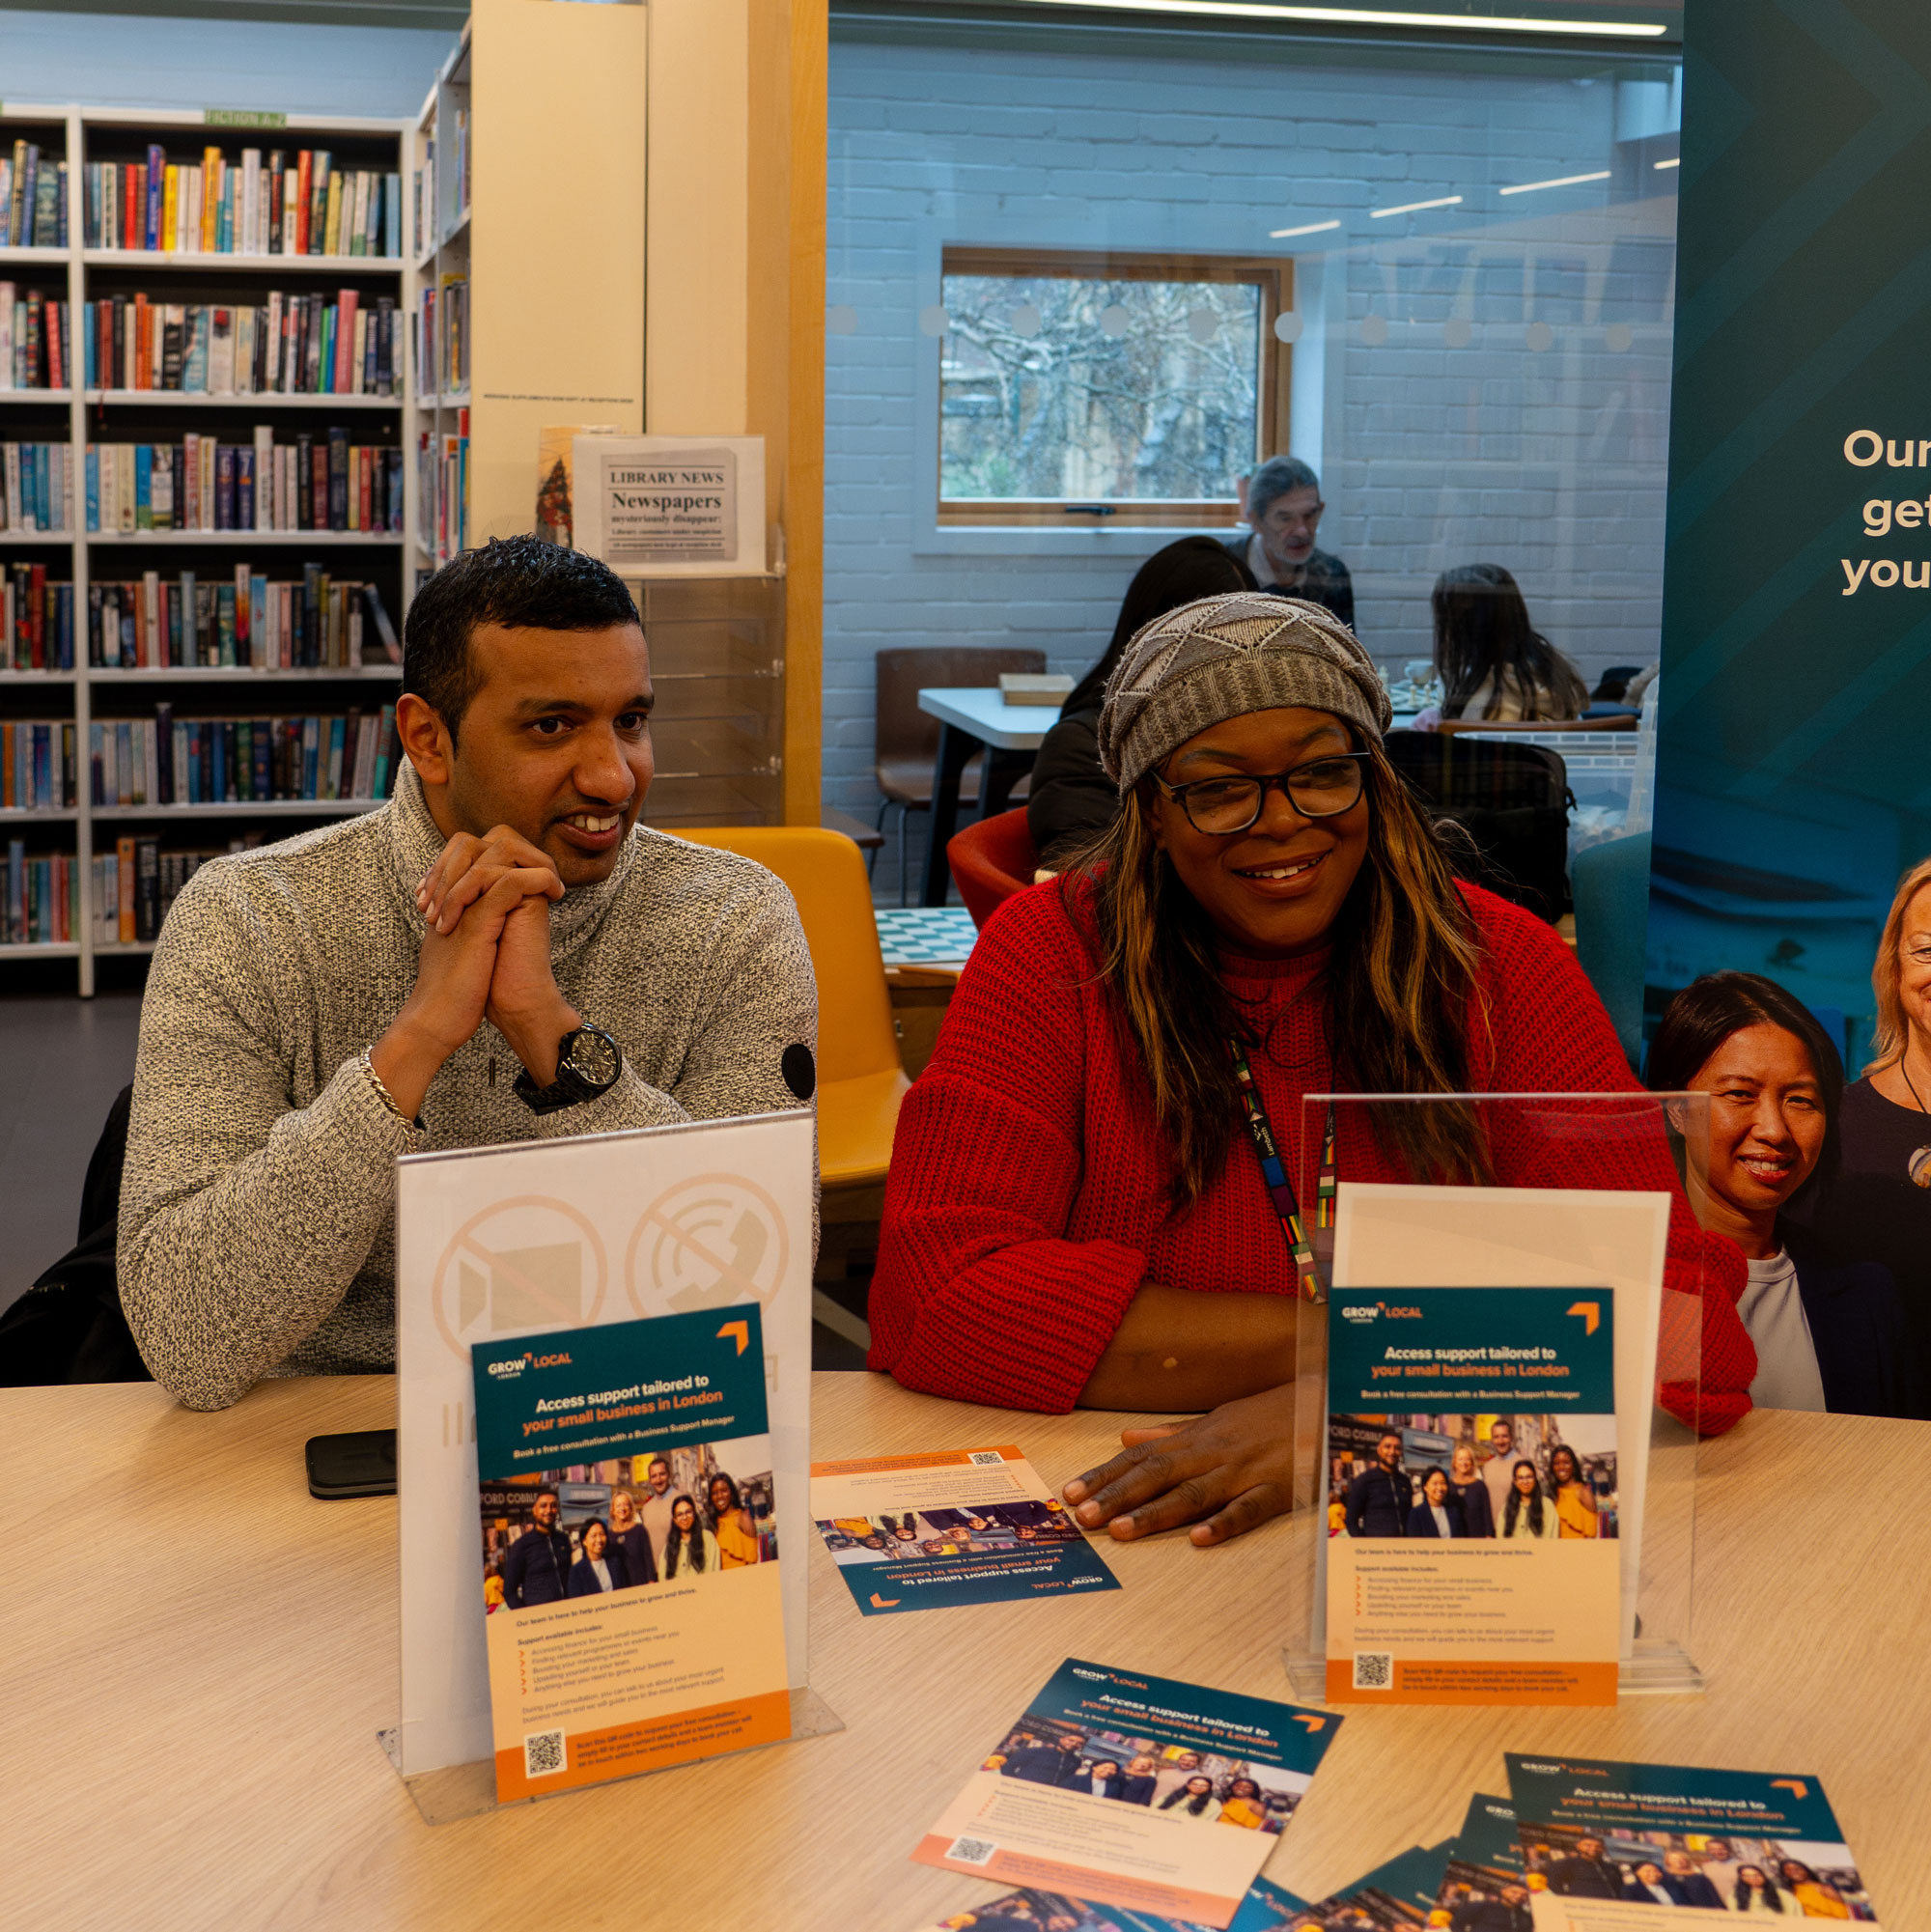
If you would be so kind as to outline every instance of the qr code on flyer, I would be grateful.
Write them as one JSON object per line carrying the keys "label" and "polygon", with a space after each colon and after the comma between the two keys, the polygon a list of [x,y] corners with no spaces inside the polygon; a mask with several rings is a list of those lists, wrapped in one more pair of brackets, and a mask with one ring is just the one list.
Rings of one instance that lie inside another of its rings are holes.
{"label": "qr code on flyer", "polygon": [[1387,1690],[1392,1688],[1393,1668],[1393,1654],[1383,1652],[1356,1652],[1354,1656],[1353,1688],[1357,1690]]}
{"label": "qr code on flyer", "polygon": [[984,1451],[982,1452],[969,1452],[969,1462],[976,1466],[1001,1466],[1004,1458],[997,1451]]}
{"label": "qr code on flyer", "polygon": [[972,1837],[962,1837],[954,1840],[947,1855],[958,1862],[981,1865],[989,1863],[999,1850],[995,1843]]}
{"label": "qr code on flyer", "polygon": [[565,1733],[559,1729],[526,1736],[523,1742],[526,1778],[532,1778],[561,1773],[566,1769]]}

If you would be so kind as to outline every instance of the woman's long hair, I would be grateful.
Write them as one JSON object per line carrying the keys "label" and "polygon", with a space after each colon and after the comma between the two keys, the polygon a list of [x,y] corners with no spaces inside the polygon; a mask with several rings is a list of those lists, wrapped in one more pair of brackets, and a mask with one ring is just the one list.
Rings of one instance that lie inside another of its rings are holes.
{"label": "woman's long hair", "polygon": [[[685,1567],[702,1572],[706,1567],[704,1512],[689,1494],[681,1494],[673,1498],[671,1526],[666,1539],[663,1574],[667,1580]],[[694,1515],[691,1529],[687,1536],[676,1523],[676,1507],[681,1502],[689,1502]]]}
{"label": "woman's long hair", "polygon": [[1537,715],[1536,695],[1545,691],[1555,705],[1553,718],[1580,718],[1589,706],[1588,686],[1567,658],[1531,626],[1524,597],[1513,575],[1500,565],[1475,564],[1442,573],[1432,593],[1435,665],[1443,682],[1442,714],[1457,719],[1483,685],[1494,680],[1485,716],[1493,716],[1511,686],[1529,716]]}
{"label": "woman's long hair", "polygon": [[1915,895],[1931,883],[1931,857],[1909,870],[1897,889],[1879,944],[1872,972],[1872,984],[1877,1002],[1872,1056],[1861,1070],[1866,1078],[1902,1060],[1910,1035],[1902,1005],[1900,951],[1905,914]]}
{"label": "woman's long hair", "polygon": [[1529,1459],[1520,1459],[1513,1465],[1508,1499],[1504,1512],[1503,1538],[1508,1538],[1514,1535],[1524,1502],[1522,1494],[1513,1481],[1515,1474],[1525,1467],[1536,1479],[1534,1491],[1526,1503],[1530,1531],[1535,1535],[1542,1535],[1544,1520],[1544,1494],[1534,1464]]}
{"label": "woman's long hair", "polygon": [[1565,1443],[1558,1443],[1551,1450],[1550,1465],[1550,1483],[1552,1488],[1558,1490],[1564,1486],[1564,1479],[1557,1474],[1557,1457],[1568,1456],[1572,1473],[1568,1480],[1580,1487],[1585,1486],[1582,1469],[1580,1459],[1573,1447]]}
{"label": "woman's long hair", "polygon": [[[1733,1890],[1735,1909],[1739,1912],[1749,1911],[1751,1898],[1760,1891],[1771,1910],[1780,1914],[1790,1911],[1802,1911],[1794,1903],[1786,1905],[1784,1891],[1763,1865],[1747,1862],[1739,1865]],[[1755,1870],[1764,1881],[1762,1888],[1749,1888],[1744,1884],[1742,1873],[1747,1870]]]}
{"label": "woman's long hair", "polygon": [[718,1471],[713,1475],[705,1485],[707,1498],[704,1512],[714,1531],[720,1527],[724,1516],[713,1507],[711,1498],[716,1485],[721,1482],[726,1485],[729,1495],[727,1513],[735,1515],[742,1509],[741,1494],[734,1480],[726,1472]]}
{"label": "woman's long hair", "polygon": [[[1467,1091],[1471,1064],[1467,1028],[1477,991],[1479,951],[1473,924],[1432,829],[1379,746],[1370,745],[1364,770],[1371,821],[1366,856],[1330,932],[1331,955],[1325,981],[1329,1055],[1335,1087],[1369,1094],[1455,1094]],[[1149,777],[1126,799],[1117,820],[1078,855],[1075,868],[1092,876],[1090,910],[1101,979],[1112,994],[1124,1043],[1145,1071],[1155,1113],[1174,1151],[1173,1206],[1189,1206],[1218,1178],[1245,1115],[1227,1042],[1260,1044],[1219,974],[1216,930],[1154,842]],[[1491,1173],[1478,1121],[1469,1107],[1391,1106],[1374,1110],[1377,1135],[1417,1181],[1485,1182]]]}

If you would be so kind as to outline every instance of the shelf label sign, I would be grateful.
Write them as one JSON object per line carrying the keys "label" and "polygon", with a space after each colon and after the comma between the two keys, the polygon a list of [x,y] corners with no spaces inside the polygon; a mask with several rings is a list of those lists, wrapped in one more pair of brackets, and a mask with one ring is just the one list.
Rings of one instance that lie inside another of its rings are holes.
{"label": "shelf label sign", "polygon": [[203,121],[205,126],[280,129],[287,126],[287,115],[282,112],[258,110],[209,108],[204,110]]}

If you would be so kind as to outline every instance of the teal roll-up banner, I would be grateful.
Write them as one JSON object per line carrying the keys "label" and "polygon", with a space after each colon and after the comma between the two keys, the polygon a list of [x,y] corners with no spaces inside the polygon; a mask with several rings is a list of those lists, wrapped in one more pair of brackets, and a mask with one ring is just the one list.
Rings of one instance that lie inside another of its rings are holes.
{"label": "teal roll-up banner", "polygon": [[[1809,1308],[1825,1262],[1861,1268],[1871,1313],[1853,1339],[1820,1333],[1817,1352],[1832,1408],[1920,1403],[1909,1390],[1876,1387],[1892,1312],[1868,1269],[1889,1269],[1927,1367],[1931,1358],[1931,1125],[1899,1074],[1856,1079],[1909,1034],[1896,987],[1913,973],[1910,934],[1890,936],[1890,1022],[1872,978],[1901,879],[1931,852],[1931,5],[1925,0],[1688,0],[1679,244],[1658,773],[1645,989],[1646,1031],[1693,980],[1722,968],[1762,975],[1815,1015],[1855,1082],[1828,1139],[1796,1147],[1784,1178],[1772,1158],[1731,1172],[1730,1233],[1802,1169],[1808,1182],[1779,1209],[1770,1247],[1785,1245],[1785,1220],[1816,1226],[1835,1244],[1826,1258],[1799,1256]],[[1931,925],[1930,891],[1905,898],[1906,924]],[[1853,1369],[1862,1379],[1854,1398],[1830,1385]]]}

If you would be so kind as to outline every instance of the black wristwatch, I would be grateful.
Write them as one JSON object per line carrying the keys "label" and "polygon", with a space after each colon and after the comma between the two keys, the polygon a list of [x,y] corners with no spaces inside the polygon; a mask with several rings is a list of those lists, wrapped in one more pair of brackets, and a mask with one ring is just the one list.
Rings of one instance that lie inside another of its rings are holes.
{"label": "black wristwatch", "polygon": [[614,1086],[623,1066],[621,1051],[613,1038],[601,1028],[585,1024],[563,1036],[559,1044],[556,1078],[549,1085],[539,1087],[525,1069],[515,1082],[514,1091],[532,1111],[542,1116],[599,1097]]}

